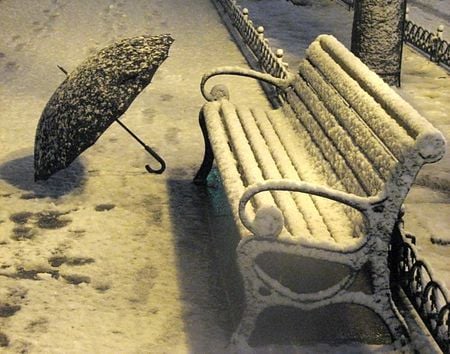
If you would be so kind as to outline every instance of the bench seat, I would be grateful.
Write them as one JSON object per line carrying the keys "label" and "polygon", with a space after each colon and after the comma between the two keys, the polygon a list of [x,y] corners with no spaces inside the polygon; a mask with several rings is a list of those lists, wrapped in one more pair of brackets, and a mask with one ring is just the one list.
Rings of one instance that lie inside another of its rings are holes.
{"label": "bench seat", "polygon": [[[219,133],[211,137],[213,147],[224,149],[215,155],[219,171],[223,171],[222,176],[224,187],[231,201],[230,205],[242,237],[250,236],[251,232],[245,228],[239,217],[239,201],[247,186],[270,179],[285,179],[311,182],[324,185],[326,182],[305,148],[307,137],[302,138],[295,121],[286,118],[282,109],[267,111],[257,108],[237,107],[226,99],[205,106],[207,130]],[[277,205],[283,213],[284,221],[284,229],[279,237],[296,242],[315,244],[322,243],[335,243],[341,247],[352,246],[360,242],[360,234],[342,204],[329,200],[307,194],[280,192],[257,194],[249,212],[254,217],[255,208],[271,205]]]}

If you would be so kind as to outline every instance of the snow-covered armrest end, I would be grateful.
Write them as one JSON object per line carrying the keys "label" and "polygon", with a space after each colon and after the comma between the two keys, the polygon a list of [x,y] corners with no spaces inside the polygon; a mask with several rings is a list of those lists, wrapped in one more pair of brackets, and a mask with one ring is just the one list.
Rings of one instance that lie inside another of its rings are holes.
{"label": "snow-covered armrest end", "polygon": [[301,181],[282,179],[271,179],[265,181],[253,184],[247,187],[240,200],[239,205],[239,216],[243,225],[256,236],[265,237],[277,237],[282,230],[284,222],[283,214],[276,206],[264,206],[258,209],[254,218],[252,221],[246,210],[247,203],[258,193],[270,191],[285,191],[306,193],[330,199],[347,205],[359,211],[369,218],[371,214],[383,211],[385,202],[387,198],[383,195],[368,197],[363,197],[341,191],[328,187]]}
{"label": "snow-covered armrest end", "polygon": [[416,146],[418,150],[421,157],[428,163],[439,161],[444,155],[446,151],[446,141],[444,137],[441,132],[434,130],[433,131],[420,134],[417,138],[416,142]]}
{"label": "snow-covered armrest end", "polygon": [[[220,75],[235,75],[253,78],[264,81],[280,88],[284,89],[290,86],[296,75],[290,74],[284,79],[275,77],[269,74],[235,66],[224,66],[212,70],[203,75],[200,85],[200,89],[204,98],[208,101],[215,101],[224,98],[229,99],[228,89],[223,85],[217,85],[208,93],[205,87],[207,81],[212,77]],[[226,91],[226,95],[222,95],[224,87]],[[217,93],[221,94],[218,97]]]}
{"label": "snow-covered armrest end", "polygon": [[271,237],[276,238],[281,232],[283,228],[284,224],[284,218],[282,213],[278,207],[271,205],[265,205],[257,210],[253,221],[249,223],[248,217],[245,222],[248,223],[248,229],[257,237]]}

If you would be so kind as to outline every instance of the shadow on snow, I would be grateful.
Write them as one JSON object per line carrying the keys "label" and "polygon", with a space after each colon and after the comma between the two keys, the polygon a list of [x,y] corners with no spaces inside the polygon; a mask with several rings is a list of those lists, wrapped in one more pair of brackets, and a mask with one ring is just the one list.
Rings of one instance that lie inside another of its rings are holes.
{"label": "shadow on snow", "polygon": [[85,169],[83,163],[77,158],[68,168],[57,173],[45,181],[34,182],[34,162],[33,155],[28,155],[9,160],[0,164],[0,178],[9,184],[21,190],[29,193],[22,196],[24,198],[43,198],[45,197],[58,198],[73,192],[75,189],[83,186],[85,181]]}

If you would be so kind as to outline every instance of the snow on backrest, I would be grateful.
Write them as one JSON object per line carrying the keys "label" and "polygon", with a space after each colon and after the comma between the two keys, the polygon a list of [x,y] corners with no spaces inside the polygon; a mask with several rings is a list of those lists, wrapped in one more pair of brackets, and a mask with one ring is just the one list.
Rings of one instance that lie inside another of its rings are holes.
{"label": "snow on backrest", "polygon": [[322,35],[311,44],[307,52],[307,58],[299,65],[299,75],[293,86],[286,94],[286,98],[296,116],[313,140],[309,144],[311,152],[316,155],[318,161],[323,160],[328,161],[321,167],[329,177],[328,183],[336,187],[340,184],[347,191],[361,195],[374,195],[386,188],[386,181],[394,181],[409,168],[409,177],[401,182],[403,198],[419,168],[426,162],[431,162],[438,159],[443,155],[445,142],[441,134],[435,129],[375,74],[333,37],[328,35]]}
{"label": "snow on backrest", "polygon": [[[441,133],[436,129],[409,104],[404,100],[381,79],[376,73],[372,71],[355,56],[349,51],[337,39],[330,35],[320,35],[316,41],[329,56],[341,66],[350,77],[358,83],[360,87],[376,100],[377,104],[381,106],[390,117],[385,124],[384,122],[379,123],[377,118],[387,119],[383,116],[379,117],[375,114],[371,117],[365,117],[367,123],[382,140],[388,146],[395,146],[392,138],[401,135],[400,131],[404,130],[409,136],[415,140],[414,147],[417,153],[428,163],[438,161],[445,153],[445,139]],[[383,127],[387,124],[391,129],[395,129],[395,135],[391,136]],[[396,123],[401,128],[397,130]]]}

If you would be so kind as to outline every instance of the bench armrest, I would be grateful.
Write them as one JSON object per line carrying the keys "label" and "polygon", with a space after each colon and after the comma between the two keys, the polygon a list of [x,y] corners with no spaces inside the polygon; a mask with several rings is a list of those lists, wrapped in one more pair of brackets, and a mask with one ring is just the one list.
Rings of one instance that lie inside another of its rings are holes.
{"label": "bench armrest", "polygon": [[221,75],[234,75],[248,77],[253,78],[267,82],[282,89],[285,89],[290,86],[295,76],[289,72],[287,78],[278,78],[266,73],[259,72],[254,70],[243,68],[235,66],[226,66],[224,67],[220,67],[210,71],[204,74],[201,80],[200,87],[202,94],[207,101],[213,101],[218,98],[212,92],[210,93],[206,92],[205,87],[207,80],[214,76]]}
{"label": "bench armrest", "polygon": [[[384,209],[384,203],[388,198],[384,195],[380,195],[369,197],[363,197],[353,194],[344,192],[325,186],[318,185],[306,182],[300,181],[281,179],[273,179],[253,184],[247,187],[240,200],[239,205],[239,216],[244,226],[256,236],[261,233],[256,226],[254,220],[250,220],[249,216],[245,209],[248,202],[253,196],[261,192],[268,191],[282,191],[301,192],[327,198],[347,205],[361,212],[367,217],[374,213],[381,213]],[[276,217],[276,214],[272,213],[273,216],[272,221],[276,223],[284,223],[282,217]],[[278,234],[272,236],[277,236],[281,230],[283,225],[272,225],[273,230],[279,230]],[[258,218],[258,212],[257,210],[255,220]],[[281,215],[280,211],[277,212]],[[276,209],[274,206],[272,209]]]}

